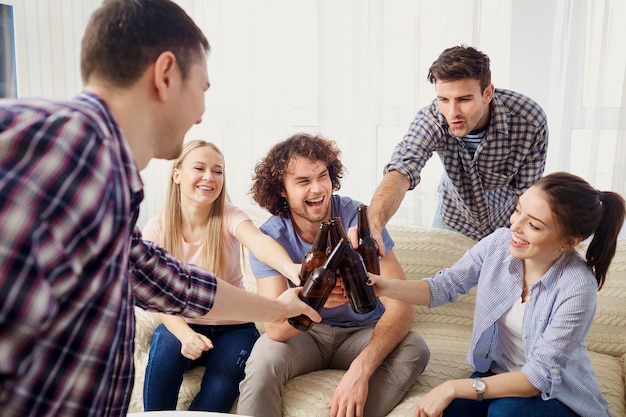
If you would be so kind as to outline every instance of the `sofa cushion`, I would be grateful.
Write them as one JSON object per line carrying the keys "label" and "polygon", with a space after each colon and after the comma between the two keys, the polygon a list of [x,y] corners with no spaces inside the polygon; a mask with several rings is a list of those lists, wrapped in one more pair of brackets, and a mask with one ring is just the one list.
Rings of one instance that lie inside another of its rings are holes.
{"label": "sofa cushion", "polygon": [[[414,306],[414,322],[412,328],[423,336],[431,351],[431,359],[424,372],[400,403],[389,415],[393,417],[413,417],[416,400],[447,379],[467,377],[472,371],[465,360],[471,333],[475,297],[473,289],[469,294],[461,296],[457,302],[432,309]],[[625,392],[626,376],[626,300],[626,241],[620,241],[615,258],[604,287],[598,294],[598,308],[595,320],[587,341],[591,358],[601,390],[609,404],[609,410],[614,417],[626,416]],[[389,226],[389,230],[396,243],[394,251],[398,257],[409,279],[418,279],[436,274],[440,269],[452,265],[476,242],[458,233],[444,230],[415,227]],[[344,371],[328,369],[315,372],[294,378],[286,385],[283,400],[283,413],[285,417],[308,416],[328,416],[326,407]],[[135,345],[136,380],[129,411],[142,411],[141,394],[146,362],[153,330],[158,323],[158,316],[136,308],[137,325]],[[199,388],[203,369],[197,368],[186,373],[179,397],[178,409],[186,409]],[[249,267],[247,250],[243,258],[244,284],[248,290],[255,291],[256,284]],[[263,219],[252,218],[257,224]]]}

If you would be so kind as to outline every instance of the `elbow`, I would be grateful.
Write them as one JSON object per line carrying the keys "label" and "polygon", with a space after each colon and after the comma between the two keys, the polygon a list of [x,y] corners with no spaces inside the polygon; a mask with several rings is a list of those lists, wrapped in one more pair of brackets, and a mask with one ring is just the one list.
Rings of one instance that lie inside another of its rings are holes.
{"label": "elbow", "polygon": [[264,323],[265,332],[270,340],[278,342],[284,342],[288,340],[295,335],[298,331],[290,326],[287,328],[287,324],[278,327],[274,324],[268,323]]}

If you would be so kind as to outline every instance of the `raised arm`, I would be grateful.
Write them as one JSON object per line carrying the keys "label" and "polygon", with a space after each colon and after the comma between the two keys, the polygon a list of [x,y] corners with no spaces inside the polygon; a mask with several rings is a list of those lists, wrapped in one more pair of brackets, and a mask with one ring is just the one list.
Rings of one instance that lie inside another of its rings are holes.
{"label": "raised arm", "polygon": [[300,264],[294,263],[289,255],[281,245],[276,240],[260,231],[251,220],[247,220],[240,223],[235,230],[235,238],[256,256],[260,262],[268,265],[277,270],[296,285],[300,284]]}
{"label": "raised arm", "polygon": [[430,287],[424,280],[414,280],[408,281],[404,280],[392,279],[372,274],[369,274],[370,285],[372,285],[377,296],[389,298],[402,301],[413,305],[430,306]]}
{"label": "raised arm", "polygon": [[[379,254],[382,256],[385,252],[385,246],[382,237],[381,232],[391,217],[395,214],[403,200],[406,193],[410,186],[409,180],[402,174],[396,171],[390,171],[385,175],[375,191],[370,203],[368,210],[368,215],[370,224],[371,234],[377,242],[379,247]],[[350,235],[353,245],[356,232],[351,231]]]}
{"label": "raised arm", "polygon": [[239,289],[222,280],[217,279],[217,289],[212,309],[205,316],[209,318],[227,318],[232,320],[251,321],[258,321],[288,325],[287,319],[304,313],[315,322],[321,321],[320,315],[312,308],[299,299],[297,295],[301,292],[302,287],[288,289],[280,294],[276,299],[272,299]]}

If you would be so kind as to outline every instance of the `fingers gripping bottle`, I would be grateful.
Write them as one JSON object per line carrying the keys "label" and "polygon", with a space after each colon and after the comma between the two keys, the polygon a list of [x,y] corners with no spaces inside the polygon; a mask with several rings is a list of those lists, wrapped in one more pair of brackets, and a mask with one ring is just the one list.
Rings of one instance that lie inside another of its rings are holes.
{"label": "fingers gripping bottle", "polygon": [[380,275],[380,266],[378,252],[379,248],[377,242],[371,235],[367,213],[368,205],[362,204],[357,207],[358,219],[358,235],[359,245],[357,249],[358,252],[361,256],[368,272]]}
{"label": "fingers gripping bottle", "polygon": [[[336,276],[335,272],[344,258],[345,251],[352,248],[346,240],[341,239],[328,257],[324,265],[316,268],[309,276],[299,297],[307,304],[319,312],[323,307],[336,284]],[[301,331],[309,330],[313,323],[310,318],[303,314],[299,316],[290,318],[287,320],[293,327]]]}
{"label": "fingers gripping bottle", "polygon": [[[369,313],[376,308],[378,301],[372,287],[367,285],[368,276],[366,267],[360,254],[349,245],[344,255],[344,259],[339,266],[337,277],[341,278],[351,306],[354,311],[359,314]],[[347,236],[342,226],[341,218],[336,218],[330,219],[331,229],[329,233],[329,241],[332,245],[334,239],[341,239],[348,240]]]}
{"label": "fingers gripping bottle", "polygon": [[343,260],[339,267],[339,270],[352,308],[356,313],[361,314],[369,313],[375,309],[378,303],[378,300],[372,287],[367,285],[368,275],[365,265],[362,258],[357,251],[353,249],[350,244],[344,255]]}
{"label": "fingers gripping bottle", "polygon": [[322,222],[314,239],[311,250],[305,254],[302,261],[300,277],[301,279],[301,286],[304,286],[309,275],[318,267],[323,265],[327,258],[328,235],[330,224],[329,222]]}

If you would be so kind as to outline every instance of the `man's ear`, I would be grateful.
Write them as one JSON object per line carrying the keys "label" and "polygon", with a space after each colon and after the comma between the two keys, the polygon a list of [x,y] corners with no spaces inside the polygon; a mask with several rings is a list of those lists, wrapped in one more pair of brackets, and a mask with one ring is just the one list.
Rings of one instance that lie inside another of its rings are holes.
{"label": "man's ear", "polygon": [[495,92],[495,88],[493,84],[489,84],[485,89],[483,92],[483,99],[485,103],[486,104],[490,103],[494,96]]}
{"label": "man's ear", "polygon": [[178,69],[175,55],[169,51],[165,51],[158,56],[154,64],[154,83],[158,98],[162,101],[166,100],[173,83],[175,75]]}

